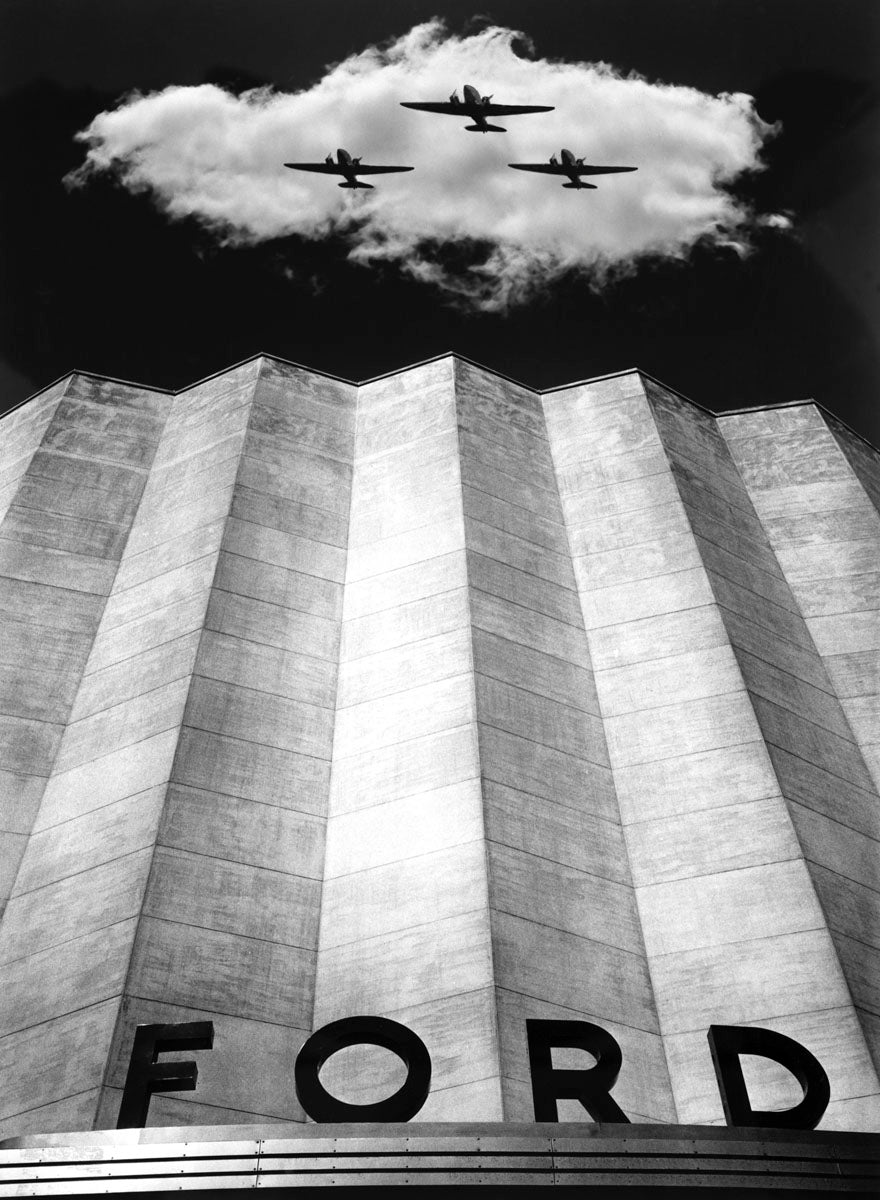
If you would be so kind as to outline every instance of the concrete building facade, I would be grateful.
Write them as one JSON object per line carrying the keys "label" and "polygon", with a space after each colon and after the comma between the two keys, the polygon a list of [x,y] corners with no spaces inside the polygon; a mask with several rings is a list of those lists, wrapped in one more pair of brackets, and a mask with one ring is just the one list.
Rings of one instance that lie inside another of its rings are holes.
{"label": "concrete building facade", "polygon": [[[392,1017],[419,1033],[433,1057],[433,1086],[418,1122],[533,1122],[524,1021],[534,1017],[592,1021],[614,1033],[625,1059],[613,1096],[633,1123],[722,1126],[724,1120],[705,1035],[710,1024],[758,1025],[790,1035],[821,1060],[832,1086],[822,1130],[880,1131],[880,455],[812,402],[715,416],[636,370],[539,393],[451,354],[358,386],[263,356],[174,394],[74,373],[0,420],[0,964],[0,1136],[114,1128],[136,1023],[212,1019],[217,1034],[194,1093],[153,1097],[151,1126],[208,1126],[305,1122],[291,1083],[295,1055],[312,1029],[358,1012]],[[402,1080],[403,1066],[387,1053],[353,1049],[334,1056],[321,1077],[336,1095],[356,1103],[382,1098]],[[745,1076],[756,1109],[795,1105],[800,1085],[768,1060],[747,1059]],[[589,1119],[576,1101],[564,1101],[562,1120]],[[556,1065],[585,1065],[583,1052],[570,1051]]]}

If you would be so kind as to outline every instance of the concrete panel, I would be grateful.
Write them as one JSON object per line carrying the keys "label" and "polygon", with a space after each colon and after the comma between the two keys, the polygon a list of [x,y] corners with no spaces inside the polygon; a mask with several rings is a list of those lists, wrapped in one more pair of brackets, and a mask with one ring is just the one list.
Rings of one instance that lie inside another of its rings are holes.
{"label": "concrete panel", "polygon": [[431,682],[436,682],[471,671],[471,639],[468,629],[459,629],[359,658],[345,664],[340,676],[337,704],[339,709]]}
{"label": "concrete panel", "polygon": [[[163,1061],[187,1060],[196,1061],[198,1068],[198,1086],[191,1099],[184,1094],[165,1097],[157,1094],[150,1103],[151,1114],[157,1099],[175,1099],[181,1106],[188,1103],[266,1116],[295,1121],[305,1121],[305,1116],[296,1098],[292,1081],[294,1061],[309,1031],[271,1023],[240,1019],[227,1015],[218,1018],[209,1010],[195,1009],[127,996],[123,1001],[108,1060],[106,1084],[118,1092],[117,1105],[125,1082],[136,1024],[182,1022],[214,1019],[214,1045],[211,1051],[186,1051],[163,1055]],[[188,1124],[193,1122],[194,1116],[184,1109],[181,1115]],[[223,1118],[215,1117],[211,1123],[221,1123]]]}
{"label": "concrete panel", "polygon": [[663,658],[680,652],[683,644],[693,651],[728,645],[728,638],[723,621],[715,604],[708,604],[699,608],[693,608],[658,616],[626,621],[623,625],[611,625],[592,630],[589,637],[590,653],[596,671]]}
{"label": "concrete panel", "polygon": [[542,925],[639,954],[643,949],[632,887],[547,858],[490,842],[487,847],[488,857],[490,900],[493,910],[527,919]]}
{"label": "concrete panel", "polygon": [[642,618],[696,608],[712,602],[712,591],[705,573],[700,567],[657,577],[648,589],[641,580],[583,592],[581,599],[585,625],[588,630],[619,624],[621,620],[634,621]]}
{"label": "concrete panel", "polygon": [[852,740],[851,722],[847,720],[836,696],[830,692],[827,681],[823,679],[824,687],[817,687],[794,676],[788,671],[738,649],[736,654],[750,691],[777,706],[788,710],[799,717],[818,725],[848,741]]}
{"label": "concrete panel", "polygon": [[[432,1060],[432,1093],[443,1092],[488,1078],[497,1067],[497,1038],[495,1032],[495,998],[493,988],[484,988],[419,1005],[394,1010],[385,1014],[411,1029],[426,1043]],[[403,1081],[405,1073],[402,1061],[389,1052],[367,1046],[353,1047],[334,1056],[321,1073],[322,1081],[335,1096],[353,1103],[366,1103],[389,1096]],[[416,1119],[426,1119],[422,1108]]]}
{"label": "concrete panel", "polygon": [[5,832],[20,834],[29,834],[46,782],[45,777],[23,774],[0,769],[0,828]]}
{"label": "concrete panel", "polygon": [[538,651],[561,658],[575,665],[589,668],[590,660],[582,627],[559,621],[527,608],[480,591],[473,591],[470,596],[470,613],[474,627]]}
{"label": "concrete panel", "polygon": [[134,795],[33,834],[19,872],[16,884],[16,894],[29,892],[151,847],[154,843],[165,796],[164,786]]}
{"label": "concrete panel", "polygon": [[159,607],[180,602],[193,595],[202,592],[210,586],[217,566],[216,552],[211,552],[199,559],[123,591],[115,591],[108,600],[102,616],[102,631],[109,631],[128,622],[141,620]]}
{"label": "concrete panel", "polygon": [[[800,846],[785,805],[779,796],[768,799],[726,804],[650,820],[625,808],[627,846],[634,881],[638,887],[717,872],[737,871],[745,867],[801,857]],[[706,796],[707,805],[714,797]],[[670,765],[674,767],[678,760],[672,760]]]}
{"label": "concrete panel", "polygon": [[583,810],[610,820],[617,819],[617,809],[610,772],[580,758],[504,732],[483,724],[480,728],[480,756],[483,775],[488,780]]}
{"label": "concrete panel", "polygon": [[468,549],[487,558],[558,585],[562,588],[571,588],[573,584],[571,565],[567,555],[563,556],[470,517],[466,517],[464,521]]}
{"label": "concrete panel", "polygon": [[382,575],[347,583],[344,593],[344,613],[347,621],[406,604],[453,589],[464,587],[467,581],[465,551],[459,550],[446,555],[440,555]]}
{"label": "concrete panel", "polygon": [[412,643],[419,643],[426,638],[466,628],[469,622],[468,593],[463,587],[437,593],[365,616],[344,621],[341,636],[341,661],[346,664],[357,658]]}
{"label": "concrete panel", "polygon": [[[744,1023],[771,1029],[794,1039],[816,1056],[829,1075],[832,1101],[872,1094],[877,1090],[876,1074],[867,1052],[858,1022],[850,1007],[771,1018]],[[724,1118],[705,1031],[674,1035],[666,1040],[666,1050],[675,1084],[676,1104],[681,1122],[706,1123]],[[772,1109],[792,1107],[799,1102],[803,1092],[797,1080],[788,1072],[770,1060],[748,1055],[741,1060],[751,1103],[755,1108]],[[828,1127],[827,1117],[819,1125],[820,1130]]]}
{"label": "concrete panel", "polygon": [[[100,1086],[105,1065],[106,1049],[112,1032],[117,1006],[116,1001],[106,1001],[53,1020],[49,1026],[38,1026],[0,1039],[0,1062],[11,1069],[4,1071],[5,1084],[0,1102],[0,1115],[4,1137],[19,1132],[39,1132],[41,1128],[89,1129],[95,1106],[96,1089]],[[42,1113],[40,1119],[34,1120],[33,1111],[50,1105],[54,1111]],[[76,1122],[71,1125],[53,1123],[68,1115]],[[55,1052],[46,1055],[45,1048],[50,1040]]]}
{"label": "concrete panel", "polygon": [[752,701],[765,738],[768,744],[795,751],[797,755],[867,790],[873,790],[872,780],[852,739],[842,737],[821,727],[756,695]]}
{"label": "concrete panel", "polygon": [[332,660],[315,658],[308,653],[299,653],[204,629],[201,634],[194,668],[198,675],[225,683],[245,686],[257,681],[266,692],[330,709],[335,704],[337,667]]}
{"label": "concrete panel", "polygon": [[292,1026],[309,1013],[315,952],[255,938],[145,917],[139,923],[130,968],[131,987],[144,999],[196,1008],[210,1007],[214,1013]]}
{"label": "concrete panel", "polygon": [[2,527],[4,538],[51,550],[118,560],[126,541],[127,530],[124,526],[103,521],[92,516],[88,518],[40,511],[19,506],[13,501],[10,505]]}
{"label": "concrete panel", "polygon": [[582,801],[573,807],[485,780],[483,786],[483,809],[487,840],[622,884],[630,884],[629,866],[621,828],[615,821],[583,811]]}
{"label": "concrete panel", "polygon": [[368,509],[393,503],[397,483],[408,479],[416,467],[423,468],[438,462],[455,462],[458,457],[457,429],[451,427],[440,432],[403,445],[375,457],[363,457],[358,446],[356,469],[353,475],[351,496],[353,513],[356,517],[360,508]]}
{"label": "concrete panel", "polygon": [[605,728],[610,754],[615,766],[625,767],[681,755],[688,755],[722,747],[735,746],[757,739],[758,727],[747,694],[743,691],[606,719]]}
{"label": "concrete panel", "polygon": [[482,482],[483,490],[479,490],[481,481],[478,476],[474,487],[462,487],[462,497],[465,516],[519,539],[542,547],[556,554],[567,556],[568,546],[558,504],[551,504],[546,493],[536,497],[531,508],[523,507],[524,497],[520,494],[514,502],[491,495],[485,490],[490,484]]}
{"label": "concrete panel", "polygon": [[92,556],[26,545],[0,538],[0,571],[6,577],[30,582],[62,587],[76,591],[105,596],[111,591],[116,569],[115,562]]}
{"label": "concrete panel", "polygon": [[[480,840],[326,879],[321,897],[321,954],[325,955],[335,947],[381,937],[422,925],[429,912],[432,924],[485,908],[485,846]],[[344,832],[331,826],[327,839],[332,843]]]}
{"label": "concrete panel", "polygon": [[434,513],[436,519],[416,529],[385,538],[368,546],[354,547],[348,552],[347,580],[354,581],[366,579],[460,549],[464,541],[464,519],[460,512],[460,501],[456,495],[442,507],[438,506]]}
{"label": "concrete panel", "polygon": [[141,553],[224,518],[229,512],[232,490],[230,486],[223,486],[185,505],[179,506],[170,512],[160,507],[156,515],[149,520],[143,519],[136,522],[126,544],[126,553],[132,555]]}
{"label": "concrete panel", "polygon": [[[131,918],[7,964],[4,969],[4,1006],[0,1021],[0,1037],[12,1032],[28,1030],[72,1011],[86,1009],[121,993],[128,963],[128,954],[137,921]],[[80,1078],[77,1087],[88,1081]],[[59,989],[58,980],[65,981]]]}
{"label": "concrete panel", "polygon": [[601,719],[593,715],[488,677],[475,675],[474,684],[480,720],[491,726],[586,759],[593,763],[606,764],[607,757]]}
{"label": "concrete panel", "polygon": [[690,651],[651,661],[598,672],[602,695],[603,716],[613,717],[631,712],[715,696],[741,690],[743,682],[736,656],[728,645],[703,650]]}
{"label": "concrete panel", "polygon": [[372,806],[347,812],[335,812],[332,820],[333,836],[329,839],[324,869],[325,880],[429,854],[436,851],[477,841],[483,837],[482,797],[478,779],[469,779],[456,784],[393,800],[377,796]]}
{"label": "concrete panel", "polygon": [[69,720],[74,723],[99,712],[113,707],[188,675],[192,672],[201,635],[197,629],[178,638],[147,650],[140,654],[84,676],[69,714]]}
{"label": "concrete panel", "polygon": [[[506,509],[508,505],[519,507],[530,516],[529,526],[536,520],[544,529],[544,518],[562,521],[558,495],[545,471],[536,478],[511,469],[512,464],[505,461],[498,447],[492,448],[498,460],[493,466],[482,457],[473,457],[474,444],[463,431],[458,446],[465,510],[468,515],[507,530],[509,521],[518,520]],[[502,524],[488,517],[491,512],[500,515],[504,512]],[[468,511],[471,504],[481,506],[483,511]],[[502,501],[505,506],[502,511],[493,501]],[[560,552],[564,552],[564,543],[560,544]],[[473,495],[474,490],[480,492],[480,497]],[[532,535],[525,540],[538,540]],[[518,532],[511,527],[510,532]]]}
{"label": "concrete panel", "polygon": [[222,552],[218,561],[214,586],[220,589],[332,619],[339,619],[341,614],[342,590],[340,584],[309,574],[255,561],[254,559]]}
{"label": "concrete panel", "polygon": [[[0,945],[0,961],[9,964],[53,947],[60,948],[76,939],[136,917],[139,912],[152,857],[152,846],[22,894],[19,890],[10,900],[4,914],[2,941]],[[59,956],[64,956],[64,950],[59,948]]]}
{"label": "concrete panel", "polygon": [[327,709],[248,688],[194,676],[187,699],[184,720],[189,727],[246,741],[259,743],[329,760],[333,736],[333,714]]}
{"label": "concrete panel", "polygon": [[334,755],[340,759],[456,727],[474,720],[474,700],[472,679],[469,673],[338,710],[336,717]]}
{"label": "concrete panel", "polygon": [[112,803],[125,797],[141,793],[166,782],[170,776],[177,740],[177,729],[173,728],[157,735],[91,761],[71,770],[55,774],[48,781],[34,828],[35,832]]}
{"label": "concrete panel", "polygon": [[180,740],[174,761],[173,778],[176,783],[251,800],[256,800],[301,812],[325,815],[329,763],[315,757],[270,746],[185,728],[180,731]]}
{"label": "concrete panel", "polygon": [[653,958],[651,968],[664,1036],[692,1030],[704,1033],[710,1024],[736,1024],[766,1020],[803,1012],[807,1003],[813,1012],[850,1005],[849,995],[831,938],[825,930],[821,929],[732,943],[716,948],[704,948]]}
{"label": "concrete panel", "polygon": [[287,469],[283,475],[278,469],[280,462],[267,461],[266,447],[260,447],[261,458],[243,455],[239,464],[237,480],[242,486],[320,508],[336,514],[344,514],[348,508],[351,479],[351,466],[331,458],[305,452],[301,447],[278,455]]}
{"label": "concrete panel", "polygon": [[48,774],[60,743],[64,727],[62,724],[13,716],[0,715],[0,760],[5,768],[14,772]]}
{"label": "concrete panel", "polygon": [[658,1032],[646,961],[643,956],[506,913],[492,912],[492,923],[496,986],[579,1011],[595,1013],[599,1020],[605,1017],[650,1032]]}
{"label": "concrete panel", "polygon": [[5,621],[7,617],[26,621],[51,628],[65,629],[77,632],[92,633],[99,619],[105,603],[104,597],[59,587],[6,578],[0,580],[0,613]]}
{"label": "concrete panel", "polygon": [[281,872],[292,872],[314,879],[321,879],[324,844],[324,821],[318,816],[255,801],[175,785],[169,788],[157,839],[161,845]]}
{"label": "concrete panel", "polygon": [[517,687],[527,688],[536,694],[588,713],[597,714],[598,706],[592,672],[559,657],[532,649],[476,627],[472,632],[472,648],[474,669],[477,673]]}
{"label": "concrete panel", "polygon": [[647,579],[699,567],[702,561],[691,532],[677,532],[639,545],[596,552],[576,560],[575,569],[578,586],[584,592]]}
{"label": "concrete panel", "polygon": [[485,905],[481,910],[425,923],[416,927],[321,950],[322,970],[316,982],[315,1010],[324,1022],[359,1012],[383,1013],[430,1002],[492,986],[492,948]]}
{"label": "concrete panel", "polygon": [[880,860],[876,844],[871,862],[874,868],[874,888],[813,863],[811,869],[811,875],[829,927],[834,930],[852,936],[855,940],[880,950],[880,892],[877,887],[880,883]]}
{"label": "concrete panel", "polygon": [[244,453],[264,461],[275,462],[275,456],[284,452],[308,450],[320,456],[335,459],[347,464],[351,461],[351,437],[350,433],[313,420],[294,411],[283,412],[273,406],[254,405],[244,445]]}
{"label": "concrete panel", "polygon": [[[598,518],[575,528],[568,527],[568,537],[572,555],[577,558],[590,554],[636,546],[678,533],[689,532],[690,527],[686,511],[680,500],[654,508],[650,507],[631,512]],[[568,497],[563,495],[563,508]]]}
{"label": "concrete panel", "polygon": [[823,925],[822,913],[803,863],[799,858],[785,862],[778,862],[656,884],[639,889],[639,905],[646,950],[651,957],[699,949],[715,950],[728,944],[749,939],[771,939],[780,935],[818,929]]}
{"label": "concrete panel", "polygon": [[[647,1116],[658,1122],[676,1121],[663,1045],[659,1035],[611,1021],[603,1015],[597,1019],[618,1042],[622,1050],[623,1062],[619,1078],[612,1092],[613,1097],[631,1119],[636,1114]],[[527,1019],[589,1021],[595,1016],[589,1009],[571,1009],[500,988],[497,992],[501,1059],[504,1077],[525,1084],[527,1108],[518,1118],[506,1112],[506,1119],[533,1120],[533,1108],[525,1024]],[[591,1056],[579,1051],[555,1050],[553,1057],[555,1067],[588,1069],[592,1064]],[[580,1109],[583,1121],[589,1120],[588,1114]]]}
{"label": "concrete panel", "polygon": [[813,863],[820,863],[828,869],[872,888],[880,888],[880,813],[875,806],[869,807],[867,815],[870,832],[864,829],[856,830],[843,823],[839,817],[819,813],[802,804],[789,801],[789,808],[792,821],[802,845],[807,849],[807,858]]}
{"label": "concrete panel", "polygon": [[3,624],[5,637],[0,641],[0,664],[17,668],[33,668],[36,675],[45,671],[66,673],[73,678],[78,678],[89,654],[92,632],[50,628],[22,619],[4,617]]}
{"label": "concrete panel", "polygon": [[296,874],[234,862],[188,851],[160,847],[156,850],[142,912],[153,918],[309,950],[316,949],[317,925],[321,902],[320,882]]}
{"label": "concrete panel", "polygon": [[769,743],[767,749],[778,776],[785,781],[786,798],[816,812],[822,813],[871,837],[877,837],[877,808],[876,797],[873,791],[856,785],[824,768],[795,754]]}
{"label": "concrete panel", "polygon": [[179,679],[135,698],[97,713],[68,726],[55,763],[55,771],[64,772],[161,733],[180,724],[189,686],[189,679]]}
{"label": "concrete panel", "polygon": [[485,593],[509,600],[555,619],[581,628],[582,623],[577,595],[572,586],[570,570],[567,575],[569,585],[562,586],[484,555],[468,551],[468,571],[470,586]]}
{"label": "concrete panel", "polygon": [[395,744],[382,749],[371,749],[346,759],[334,759],[333,770],[334,815],[367,807],[379,801],[389,801],[434,790],[479,777],[480,768],[475,727],[469,722],[455,729]]}
{"label": "concrete panel", "polygon": [[[290,556],[291,537],[295,541],[310,541],[343,550],[347,542],[347,515],[334,513],[299,502],[264,493],[242,486],[239,481],[234,493],[230,510],[231,521],[226,533],[227,541],[223,547],[247,555],[247,542],[239,525],[259,527],[253,536],[258,537],[264,545],[271,545],[282,559],[288,560]],[[326,555],[331,560],[339,560],[340,556]],[[344,553],[341,557],[343,570],[339,575],[344,574]],[[272,532],[288,537],[271,537]],[[281,561],[278,565],[289,565],[288,561]],[[310,552],[318,554],[316,547]]]}
{"label": "concrete panel", "polygon": [[214,589],[211,593],[204,621],[205,629],[288,650],[301,650],[304,646],[315,657],[331,660],[337,659],[339,628],[337,621],[243,596]]}
{"label": "concrete panel", "polygon": [[146,651],[175,640],[200,629],[204,622],[206,599],[204,592],[175,603],[159,608],[137,621],[133,621],[105,633],[99,629],[89,659],[89,672],[94,673],[114,664],[130,660]]}
{"label": "concrete panel", "polygon": [[77,677],[71,672],[41,668],[39,655],[29,663],[17,666],[0,665],[0,713],[7,717],[16,717],[43,721],[55,724],[63,724],[67,718],[77,690]]}

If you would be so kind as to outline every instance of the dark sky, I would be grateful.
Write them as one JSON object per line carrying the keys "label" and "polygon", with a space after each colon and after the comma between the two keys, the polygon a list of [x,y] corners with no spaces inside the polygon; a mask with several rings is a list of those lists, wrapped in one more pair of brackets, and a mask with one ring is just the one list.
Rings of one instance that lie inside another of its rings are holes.
{"label": "dark sky", "polygon": [[[5,159],[0,186],[4,289],[0,317],[0,412],[73,367],[175,389],[261,350],[355,380],[452,349],[539,388],[637,365],[713,410],[815,397],[877,445],[880,429],[880,2],[869,0],[503,0],[485,4],[394,0],[0,0],[0,120]],[[325,66],[434,16],[445,17],[452,32],[465,32],[475,16],[527,32],[541,57],[606,62],[656,81],[753,94],[761,117],[783,126],[766,151],[767,171],[742,185],[763,210],[793,213],[794,234],[762,233],[750,258],[697,249],[686,263],[655,263],[596,294],[581,277],[563,279],[538,300],[505,316],[460,312],[438,290],[402,277],[394,266],[365,268],[346,262],[342,241],[308,242],[287,238],[244,249],[221,249],[193,222],[169,223],[144,196],[133,196],[106,179],[69,193],[60,180],[84,158],[73,134],[126,92],[212,81],[236,91],[265,82],[285,91],[304,88],[320,77]],[[301,269],[291,281],[278,268],[293,257]]]}

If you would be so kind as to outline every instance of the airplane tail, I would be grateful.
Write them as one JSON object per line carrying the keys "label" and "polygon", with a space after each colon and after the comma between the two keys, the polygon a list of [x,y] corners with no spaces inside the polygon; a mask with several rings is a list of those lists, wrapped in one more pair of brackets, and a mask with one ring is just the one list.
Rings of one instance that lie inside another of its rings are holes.
{"label": "airplane tail", "polygon": [[373,189],[374,185],[364,182],[355,180],[351,182],[345,181],[338,184],[339,188],[358,189]]}
{"label": "airplane tail", "polygon": [[564,188],[577,189],[587,188],[595,190],[597,186],[590,183],[580,182],[569,182],[562,185]]}
{"label": "airplane tail", "polygon": [[487,124],[481,125],[476,124],[467,126],[464,128],[469,131],[480,132],[486,132],[490,131],[499,132],[506,132],[506,128],[485,123]]}

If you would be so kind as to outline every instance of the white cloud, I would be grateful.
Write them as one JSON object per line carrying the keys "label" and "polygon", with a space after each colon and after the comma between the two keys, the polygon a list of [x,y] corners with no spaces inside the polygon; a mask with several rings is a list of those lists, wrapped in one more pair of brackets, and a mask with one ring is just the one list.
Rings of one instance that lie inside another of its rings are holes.
{"label": "white cloud", "polygon": [[[171,218],[195,217],[228,242],[243,244],[294,234],[313,239],[340,232],[351,243],[350,258],[364,264],[383,259],[481,309],[504,309],[566,269],[582,269],[599,280],[649,254],[682,258],[699,238],[745,253],[755,227],[785,228],[789,222],[780,213],[757,218],[723,188],[744,171],[760,169],[760,149],[773,130],[756,115],[751,97],[739,94],[716,96],[621,74],[608,65],[518,57],[523,35],[495,26],[465,37],[451,36],[437,19],[416,27],[386,47],[371,47],[333,66],[308,90],[289,94],[261,88],[236,97],[212,85],[168,88],[155,94],[128,96],[115,110],[101,113],[79,137],[88,145],[86,163],[69,180],[81,184],[93,173],[110,172],[132,191],[148,191]],[[402,109],[399,100],[443,100],[468,81],[501,103],[553,104],[555,112],[509,118],[504,135],[466,133],[463,120]],[[341,145],[368,162],[414,165],[414,172],[379,178],[373,192],[340,192],[332,178],[285,170],[283,161],[318,161]],[[564,145],[590,162],[638,166],[638,172],[597,178],[597,191],[564,190],[556,178],[510,171],[507,163],[545,160]],[[489,253],[469,268],[443,266],[437,246],[470,242],[489,244]]]}

